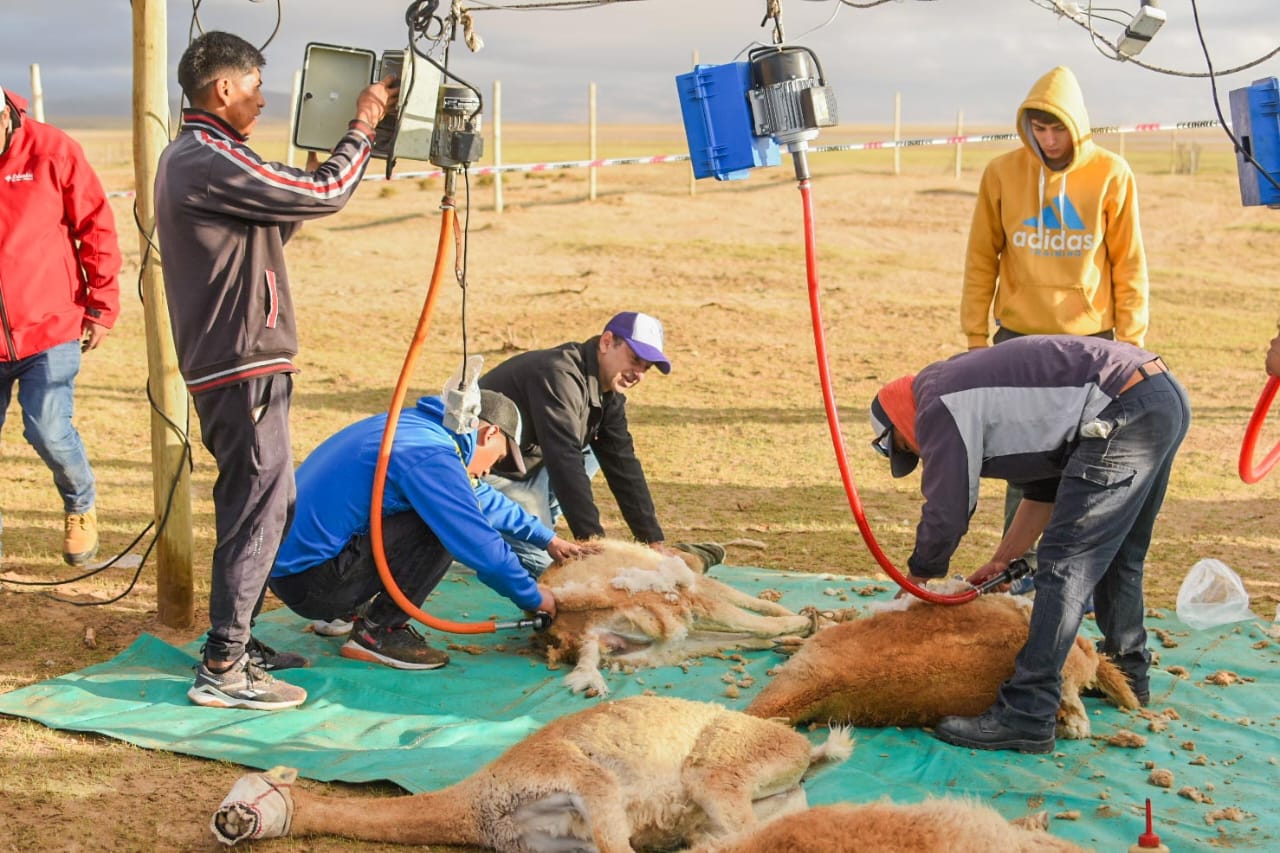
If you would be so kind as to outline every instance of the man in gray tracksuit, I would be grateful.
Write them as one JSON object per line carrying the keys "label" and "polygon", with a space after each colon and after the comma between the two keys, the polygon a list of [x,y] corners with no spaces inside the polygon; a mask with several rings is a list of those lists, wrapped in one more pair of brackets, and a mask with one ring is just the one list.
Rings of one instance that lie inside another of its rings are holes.
{"label": "man in gray tracksuit", "polygon": [[275,555],[292,518],[294,487],[288,416],[297,339],[283,248],[304,221],[340,211],[361,180],[370,157],[373,129],[385,112],[394,92],[389,80],[367,87],[358,97],[355,118],[324,164],[311,171],[263,161],[246,143],[265,102],[261,93],[262,54],[245,40],[224,32],[207,32],[192,42],[180,61],[177,77],[192,108],[184,111],[181,132],[161,155],[155,185],[158,230],[169,311],[180,368],[202,424],[202,441],[219,466],[214,491],[216,543],[213,555],[209,634],[189,699],[200,705],[271,710],[296,706],[306,699],[305,690],[273,678],[267,670],[307,665],[301,656],[275,652],[252,638],[251,629]]}
{"label": "man in gray tracksuit", "polygon": [[1145,557],[1175,455],[1190,423],[1187,395],[1158,356],[1129,344],[1086,337],[1030,336],[962,354],[886,384],[871,405],[875,448],[890,459],[893,476],[904,476],[921,462],[924,503],[908,574],[917,585],[945,575],[977,503],[980,477],[1001,478],[1023,489],[1023,499],[992,560],[968,577],[975,585],[1003,571],[1042,533],[1029,638],[1016,658],[1014,675],[1001,686],[995,705],[979,717],[946,717],[935,727],[935,735],[946,742],[972,748],[1049,752],[1055,747],[1055,717],[1061,694],[1061,669],[1080,626],[1090,594],[1094,596],[1102,650],[1123,670],[1143,704],[1148,700],[1150,654],[1146,646],[1142,582]]}

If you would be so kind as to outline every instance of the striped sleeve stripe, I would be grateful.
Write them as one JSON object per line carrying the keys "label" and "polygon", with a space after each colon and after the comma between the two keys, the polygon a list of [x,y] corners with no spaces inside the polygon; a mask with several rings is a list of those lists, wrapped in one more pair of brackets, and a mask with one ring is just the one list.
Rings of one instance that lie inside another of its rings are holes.
{"label": "striped sleeve stripe", "polygon": [[189,393],[197,393],[231,383],[241,381],[269,373],[292,371],[294,367],[291,360],[286,357],[253,363],[191,379],[186,383]]}
{"label": "striped sleeve stripe", "polygon": [[300,179],[288,173],[279,171],[268,164],[249,156],[241,149],[204,131],[196,131],[195,136],[200,143],[207,146],[246,173],[272,186],[302,195],[325,199],[339,197],[350,191],[359,181],[363,167],[370,155],[371,149],[366,141],[361,147],[360,154],[334,180],[316,181],[313,175]]}

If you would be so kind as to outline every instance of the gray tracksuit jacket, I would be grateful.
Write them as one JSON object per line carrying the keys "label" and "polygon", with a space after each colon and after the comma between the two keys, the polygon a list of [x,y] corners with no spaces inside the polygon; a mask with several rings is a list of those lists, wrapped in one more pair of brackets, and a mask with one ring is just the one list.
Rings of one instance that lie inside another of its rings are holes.
{"label": "gray tracksuit jacket", "polygon": [[192,395],[265,374],[295,371],[292,360],[297,351],[297,337],[283,248],[303,221],[331,214],[343,208],[362,178],[370,156],[371,140],[362,130],[351,128],[338,143],[328,160],[313,172],[261,160],[242,136],[215,115],[199,110],[184,110],[181,134],[160,155],[155,187],[157,223],[169,313],[181,372]]}

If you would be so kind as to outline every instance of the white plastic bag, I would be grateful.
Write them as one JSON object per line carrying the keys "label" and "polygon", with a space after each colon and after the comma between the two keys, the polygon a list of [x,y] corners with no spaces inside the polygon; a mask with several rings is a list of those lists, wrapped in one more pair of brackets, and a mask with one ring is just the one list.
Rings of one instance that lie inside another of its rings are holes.
{"label": "white plastic bag", "polygon": [[1209,557],[1198,561],[1191,569],[1181,585],[1177,598],[1176,611],[1179,618],[1192,628],[1200,630],[1257,617],[1249,610],[1249,597],[1239,576],[1221,561]]}

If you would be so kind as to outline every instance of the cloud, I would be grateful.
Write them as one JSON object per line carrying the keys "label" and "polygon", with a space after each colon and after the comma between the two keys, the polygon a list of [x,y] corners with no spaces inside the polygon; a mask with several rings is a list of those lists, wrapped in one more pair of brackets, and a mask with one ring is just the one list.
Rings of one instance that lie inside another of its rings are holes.
{"label": "cloud", "polygon": [[[962,109],[969,124],[1006,123],[1031,82],[1052,65],[1069,64],[1081,80],[1094,122],[1104,124],[1208,118],[1214,113],[1207,80],[1158,74],[1102,57],[1084,30],[1027,0],[902,1],[867,9],[793,0],[783,4],[785,32],[816,51],[836,95],[843,123],[889,122],[895,92],[902,92],[905,122],[948,125]],[[451,68],[489,94],[494,80],[503,81],[505,121],[585,121],[587,83],[597,83],[602,122],[679,122],[674,76],[690,69],[694,50],[704,64],[730,62],[753,43],[769,39],[772,29],[759,27],[763,4],[746,0],[647,0],[569,12],[474,10],[473,20],[487,47],[473,55],[458,41],[451,46]],[[6,13],[0,44],[0,84],[28,93],[30,62],[40,62],[50,120],[64,120],[87,112],[127,117],[132,99],[131,8],[128,0],[43,0]],[[403,0],[354,3],[344,0],[285,1],[281,30],[266,50],[265,83],[272,115],[287,115],[288,91],[308,41],[364,47],[378,52],[406,44]],[[1266,52],[1280,42],[1280,20],[1273,0],[1200,0],[1201,19],[1216,67],[1231,67]],[[1140,59],[1184,72],[1203,72],[1205,64],[1192,22],[1189,2],[1164,3],[1169,21]],[[204,0],[198,5],[202,27],[228,29],[261,44],[277,23],[273,1]],[[187,41],[192,19],[186,3],[169,2],[168,65],[172,98],[178,99],[173,69]],[[1276,59],[1218,83],[1221,93],[1280,72]],[[1100,29],[1114,40],[1120,26],[1103,22]],[[1139,0],[1118,0],[1116,8],[1137,10]]]}

